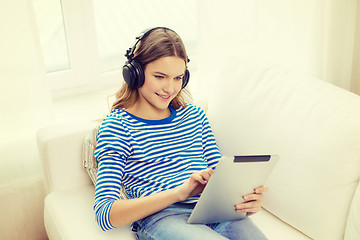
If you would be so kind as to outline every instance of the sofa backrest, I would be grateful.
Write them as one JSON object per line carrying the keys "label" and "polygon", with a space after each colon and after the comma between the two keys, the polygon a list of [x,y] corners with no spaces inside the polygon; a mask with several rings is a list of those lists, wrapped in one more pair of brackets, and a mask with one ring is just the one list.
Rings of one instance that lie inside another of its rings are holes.
{"label": "sofa backrest", "polygon": [[232,61],[233,65],[227,62],[227,66],[221,74],[216,75],[221,77],[215,81],[213,88],[216,92],[211,92],[207,113],[222,155],[259,154],[278,154],[280,159],[267,184],[271,188],[265,197],[264,207],[273,214],[314,239],[343,239],[344,231],[349,209],[360,175],[360,97],[333,85],[311,77],[291,72],[280,67],[267,64],[248,63]]}
{"label": "sofa backrest", "polygon": [[74,121],[70,122],[57,124],[40,129],[37,134],[37,139],[40,158],[42,163],[45,180],[46,193],[50,193],[56,191],[60,191],[92,184],[90,179],[86,171],[83,167],[82,159],[81,157],[85,136],[96,127],[100,123],[93,121]]}

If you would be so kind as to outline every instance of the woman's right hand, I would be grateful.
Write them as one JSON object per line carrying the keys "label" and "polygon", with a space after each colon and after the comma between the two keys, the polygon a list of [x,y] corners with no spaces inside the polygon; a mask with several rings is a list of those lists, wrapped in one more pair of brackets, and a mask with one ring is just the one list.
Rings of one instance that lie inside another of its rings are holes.
{"label": "woman's right hand", "polygon": [[191,175],[189,179],[186,180],[183,184],[178,187],[177,186],[177,191],[179,198],[180,201],[184,201],[191,197],[195,196],[201,193],[205,187],[210,178],[214,171],[213,169],[209,168],[204,170],[195,172]]}

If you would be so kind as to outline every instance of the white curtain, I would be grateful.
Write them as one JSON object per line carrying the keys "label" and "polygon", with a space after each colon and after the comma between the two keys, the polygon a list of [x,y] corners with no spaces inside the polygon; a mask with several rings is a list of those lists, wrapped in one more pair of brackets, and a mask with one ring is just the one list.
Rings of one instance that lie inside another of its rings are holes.
{"label": "white curtain", "polygon": [[45,72],[39,52],[39,42],[36,36],[36,31],[33,17],[30,13],[31,2],[27,0],[3,0],[0,9],[0,89],[0,106],[1,112],[0,123],[1,127],[0,150],[0,239],[47,239],[43,223],[43,210],[44,188],[42,178],[42,173],[39,162],[36,143],[36,130],[51,121],[51,98],[45,83]]}
{"label": "white curtain", "polygon": [[[208,0],[199,0],[199,26],[200,32],[198,45],[199,49],[199,72],[201,81],[210,81],[213,69],[218,69],[228,61],[235,57],[248,61],[262,61],[281,65],[299,72],[312,75],[346,89],[360,94],[359,54],[359,13],[359,0],[314,0],[226,0],[222,1]],[[211,82],[202,82],[201,85],[211,87]],[[354,41],[356,36],[358,41]]]}
{"label": "white curtain", "polygon": [[352,69],[351,88],[352,91],[360,95],[360,2],[359,0],[357,1],[356,20],[355,40],[354,49],[354,53]]}

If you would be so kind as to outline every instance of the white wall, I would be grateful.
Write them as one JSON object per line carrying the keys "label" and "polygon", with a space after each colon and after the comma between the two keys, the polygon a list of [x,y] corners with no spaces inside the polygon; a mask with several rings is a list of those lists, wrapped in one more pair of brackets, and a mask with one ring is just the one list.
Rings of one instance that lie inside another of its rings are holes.
{"label": "white wall", "polygon": [[[314,76],[343,88],[350,90],[354,81],[352,75],[353,69],[353,57],[356,44],[354,40],[356,27],[356,16],[360,14],[356,12],[358,0],[340,1],[325,0],[321,1],[306,0],[302,1],[292,0],[285,1],[281,0],[225,0],[221,1],[211,0],[198,0],[199,8],[199,73],[202,80],[202,85],[212,87],[211,80],[216,76],[218,81],[224,81],[225,85],[227,80],[217,76],[217,69],[221,69],[223,65],[235,58],[247,61],[261,61],[281,65],[299,72]],[[360,64],[359,59],[356,66]]]}
{"label": "white wall", "polygon": [[43,225],[43,203],[44,191],[40,166],[37,154],[36,139],[35,133],[38,128],[49,123],[52,119],[51,102],[50,94],[46,86],[43,65],[38,49],[38,45],[33,16],[29,14],[30,0],[3,0],[0,9],[0,44],[0,103],[1,115],[0,122],[2,127],[1,131],[0,146],[0,239],[45,239],[46,235]]}

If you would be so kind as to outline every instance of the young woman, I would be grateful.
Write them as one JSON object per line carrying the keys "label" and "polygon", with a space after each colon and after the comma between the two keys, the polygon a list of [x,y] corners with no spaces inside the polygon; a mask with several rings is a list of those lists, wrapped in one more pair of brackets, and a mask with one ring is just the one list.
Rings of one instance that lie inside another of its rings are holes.
{"label": "young woman", "polygon": [[[132,223],[132,228],[140,239],[267,239],[247,217],[242,220],[205,225],[197,224],[187,224],[186,222],[203,189],[210,178],[220,157],[220,154],[207,118],[201,109],[184,101],[184,88],[189,81],[188,60],[184,45],[180,37],[171,29],[158,27],[148,30],[142,33],[133,47],[128,50],[126,54],[128,61],[123,68],[123,75],[125,83],[119,91],[111,112],[102,122],[99,132],[95,155],[98,162],[98,171],[94,206],[97,222],[104,231],[115,227]],[[249,215],[260,210],[262,204],[263,192],[267,191],[267,187],[260,187],[244,197],[245,202],[234,205],[234,211],[245,212]],[[123,184],[130,199],[120,199],[121,184]]]}

